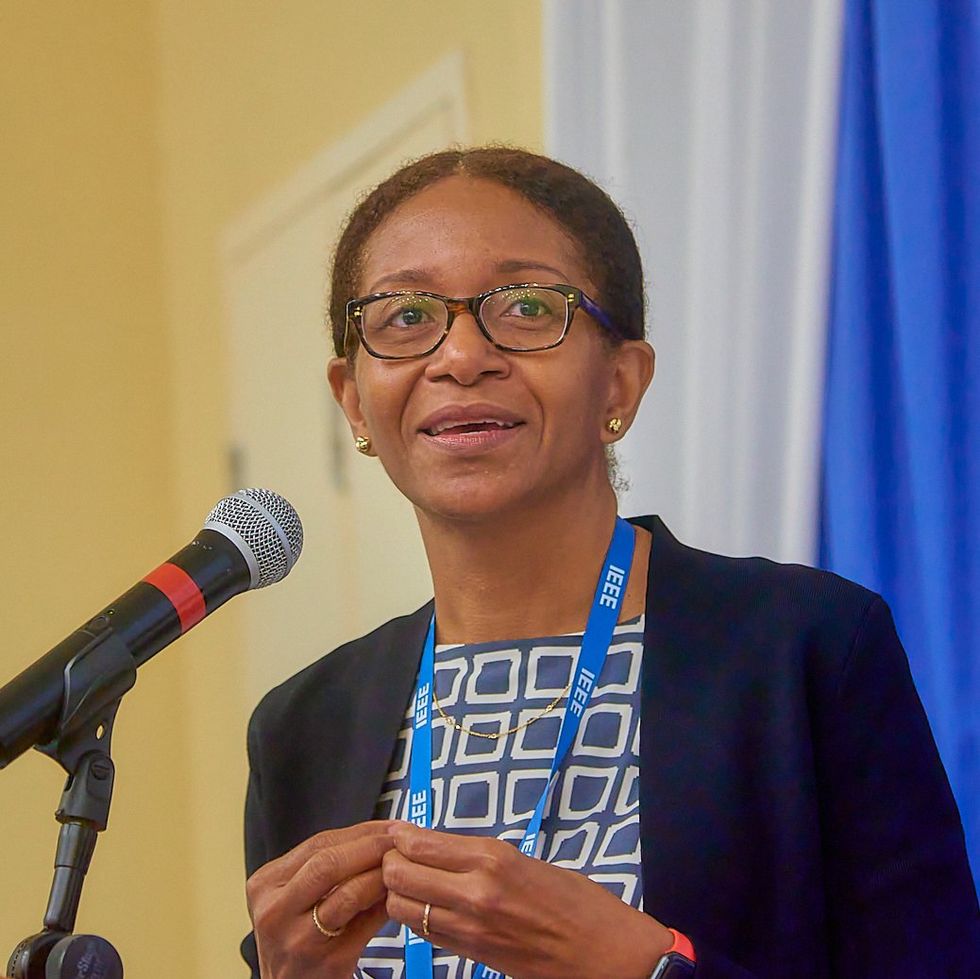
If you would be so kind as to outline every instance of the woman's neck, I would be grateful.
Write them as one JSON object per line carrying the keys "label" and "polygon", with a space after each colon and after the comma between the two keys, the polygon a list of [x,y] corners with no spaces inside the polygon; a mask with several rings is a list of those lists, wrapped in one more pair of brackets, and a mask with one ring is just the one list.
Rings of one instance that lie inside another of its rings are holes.
{"label": "woman's neck", "polygon": [[[419,521],[435,590],[438,642],[468,643],[567,634],[584,628],[615,521],[617,504],[614,492],[607,484],[602,491],[537,507],[525,505],[519,511],[485,520],[447,520],[419,512]],[[650,538],[646,531],[638,530],[629,586],[622,608],[621,620],[635,617],[644,607]]]}

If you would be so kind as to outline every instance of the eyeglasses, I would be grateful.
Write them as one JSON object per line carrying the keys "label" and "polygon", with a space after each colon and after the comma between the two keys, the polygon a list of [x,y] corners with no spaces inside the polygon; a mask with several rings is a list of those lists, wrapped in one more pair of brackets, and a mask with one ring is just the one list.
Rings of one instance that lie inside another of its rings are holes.
{"label": "eyeglasses", "polygon": [[433,353],[445,340],[457,314],[467,312],[473,315],[482,333],[498,349],[511,352],[541,351],[558,346],[567,335],[575,310],[580,307],[609,332],[619,338],[623,337],[608,315],[579,288],[563,284],[545,285],[526,283],[498,287],[470,298],[451,298],[424,291],[401,291],[380,293],[350,300],[346,306],[345,350],[352,323],[365,350],[375,358],[393,360],[421,358]]}

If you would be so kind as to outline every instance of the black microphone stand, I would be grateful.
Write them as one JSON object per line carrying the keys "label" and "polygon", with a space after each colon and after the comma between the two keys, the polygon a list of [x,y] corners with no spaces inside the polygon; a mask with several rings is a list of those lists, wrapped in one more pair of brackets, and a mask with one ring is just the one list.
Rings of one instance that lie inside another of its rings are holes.
{"label": "black microphone stand", "polygon": [[59,762],[69,775],[55,817],[61,825],[56,852],[54,876],[41,931],[21,941],[11,955],[6,968],[10,979],[123,979],[123,968],[119,954],[107,940],[95,935],[72,935],[85,876],[90,864],[98,834],[107,828],[115,770],[110,754],[112,728],[122,696],[136,683],[136,664],[127,646],[110,631],[108,615],[100,615],[85,628],[93,633],[92,639],[66,666],[62,711],[54,738],[37,749]]}

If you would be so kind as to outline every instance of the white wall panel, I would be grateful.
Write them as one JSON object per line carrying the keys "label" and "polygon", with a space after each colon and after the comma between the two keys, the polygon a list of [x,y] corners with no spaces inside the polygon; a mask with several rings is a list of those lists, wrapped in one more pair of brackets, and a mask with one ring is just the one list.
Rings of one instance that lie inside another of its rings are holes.
{"label": "white wall panel", "polygon": [[580,0],[545,0],[547,151],[597,178],[633,219],[647,274],[651,340],[658,352],[657,375],[637,423],[620,449],[631,488],[623,500],[624,512],[658,511],[680,537],[698,546],[731,554],[761,553],[783,560],[814,560],[826,300],[841,12],[839,0],[697,0],[689,3]]}

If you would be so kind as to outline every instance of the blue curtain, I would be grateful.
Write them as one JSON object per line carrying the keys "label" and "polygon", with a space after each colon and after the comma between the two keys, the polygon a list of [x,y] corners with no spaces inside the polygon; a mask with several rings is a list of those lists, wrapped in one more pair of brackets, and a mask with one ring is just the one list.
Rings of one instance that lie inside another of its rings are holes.
{"label": "blue curtain", "polygon": [[881,592],[891,605],[963,817],[975,880],[980,872],[980,0],[846,0],[823,454],[820,564]]}

